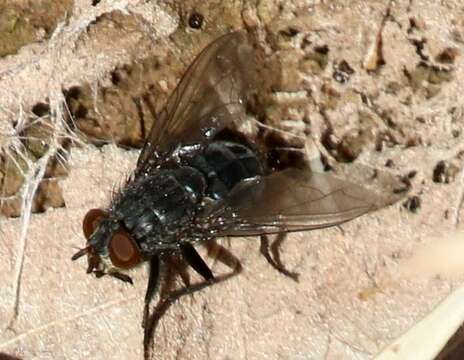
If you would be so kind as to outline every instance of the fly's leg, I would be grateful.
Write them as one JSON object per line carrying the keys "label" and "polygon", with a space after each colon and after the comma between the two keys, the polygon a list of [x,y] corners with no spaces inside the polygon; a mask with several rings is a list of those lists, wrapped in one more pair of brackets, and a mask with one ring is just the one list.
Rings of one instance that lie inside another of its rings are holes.
{"label": "fly's leg", "polygon": [[131,277],[125,274],[117,272],[109,272],[108,275],[109,275],[120,280],[124,282],[126,282],[132,285],[133,285],[133,282]]}
{"label": "fly's leg", "polygon": [[279,249],[286,236],[285,232],[284,234],[278,234],[277,238],[269,245],[269,238],[265,235],[261,235],[260,240],[260,252],[266,259],[271,266],[282,274],[290,278],[296,282],[298,281],[299,274],[295,272],[289,271],[281,262]]}
{"label": "fly's leg", "polygon": [[213,258],[219,261],[234,271],[230,275],[234,275],[239,274],[242,270],[242,266],[238,258],[234,256],[231,252],[224,247],[220,245],[214,240],[210,240],[203,243],[206,248],[208,252],[208,256]]}
{"label": "fly's leg", "polygon": [[214,278],[213,274],[211,270],[191,244],[186,243],[181,245],[181,251],[182,255],[188,264],[199,274],[207,281],[212,281]]}
{"label": "fly's leg", "polygon": [[[165,289],[166,283],[172,283],[173,268],[182,275],[181,271],[186,269],[179,266],[179,259],[169,256],[163,257],[163,285],[160,296],[160,300],[145,322],[144,337],[144,357],[146,360],[151,359],[151,355],[153,344],[154,333],[160,319],[166,312],[170,306],[183,296],[194,293],[210,286],[224,281],[234,276],[240,272],[242,268],[238,259],[229,252],[223,247],[211,240],[204,243],[208,251],[208,255],[212,255],[221,262],[234,269],[231,273],[221,275],[208,279],[199,272],[206,279],[202,283],[187,285],[187,287],[174,291],[169,292]],[[199,256],[195,249],[196,256]],[[187,260],[185,255],[183,259]],[[195,266],[191,265],[195,270]]]}
{"label": "fly's leg", "polygon": [[[178,273],[182,280],[182,281],[186,287],[189,287],[191,283],[190,281],[190,277],[188,269],[189,265],[186,263],[182,257],[172,254],[170,256],[166,256],[163,260],[166,264],[169,269],[175,269],[177,273]],[[165,292],[163,287],[163,290],[162,295],[164,296],[170,289],[166,288]]]}
{"label": "fly's leg", "polygon": [[155,256],[150,259],[149,264],[149,276],[148,283],[145,296],[144,306],[144,310],[142,323],[142,327],[146,328],[147,323],[149,316],[149,307],[154,295],[159,288],[160,281],[159,280],[160,277],[161,263],[159,256]]}

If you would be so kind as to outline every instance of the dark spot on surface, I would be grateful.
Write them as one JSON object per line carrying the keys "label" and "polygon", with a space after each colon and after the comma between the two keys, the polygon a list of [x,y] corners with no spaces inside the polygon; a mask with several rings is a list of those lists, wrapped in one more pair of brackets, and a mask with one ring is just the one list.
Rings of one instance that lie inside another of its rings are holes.
{"label": "dark spot on surface", "polygon": [[325,69],[329,62],[329,47],[326,45],[321,45],[313,47],[312,51],[307,50],[307,54],[303,57],[302,63],[309,67],[306,71],[310,71],[318,73],[324,69]]}
{"label": "dark spot on surface", "polygon": [[407,30],[407,33],[410,34],[414,32],[418,32],[426,30],[427,26],[427,25],[426,21],[419,17],[410,17],[409,20],[409,26]]}
{"label": "dark spot on surface", "polygon": [[324,172],[330,171],[334,170],[333,166],[329,163],[328,159],[324,154],[320,153],[320,159],[323,165],[323,168]]}
{"label": "dark spot on surface", "polygon": [[409,179],[413,179],[417,174],[417,170],[414,170],[410,171],[407,175],[407,176]]}
{"label": "dark spot on surface", "polygon": [[279,33],[287,37],[293,37],[297,35],[300,31],[297,29],[293,27],[290,26],[285,29],[279,31]]}
{"label": "dark spot on surface", "polygon": [[444,161],[444,160],[438,162],[435,167],[433,171],[433,181],[437,183],[445,183],[447,184],[453,182],[458,174],[461,170],[461,166],[460,164],[463,158],[462,153],[458,153],[455,159],[448,161],[449,160]]}
{"label": "dark spot on surface", "polygon": [[457,56],[459,55],[459,51],[455,48],[446,48],[440,53],[436,56],[436,61],[441,63],[448,64],[453,64]]}
{"label": "dark spot on surface", "polygon": [[409,179],[405,178],[401,178],[402,182],[404,185],[404,187],[399,187],[392,190],[393,194],[403,194],[407,192],[410,189],[411,185]]}
{"label": "dark spot on surface", "polygon": [[400,179],[401,181],[408,189],[411,188],[412,185],[411,180],[408,176],[409,175],[403,175],[405,176],[401,176]]}
{"label": "dark spot on surface", "polygon": [[365,105],[370,106],[371,104],[371,102],[368,96],[364,93],[360,93],[361,100]]}
{"label": "dark spot on surface", "polygon": [[78,99],[80,96],[82,92],[80,87],[76,86],[74,86],[64,91],[64,94],[67,100],[72,99]]}
{"label": "dark spot on surface", "polygon": [[386,167],[392,168],[394,165],[394,163],[392,159],[388,159],[385,164]]}
{"label": "dark spot on surface", "polygon": [[446,209],[443,214],[444,219],[447,220],[450,218],[450,213],[449,209]]}
{"label": "dark spot on surface", "polygon": [[348,82],[350,78],[354,73],[355,72],[345,60],[342,60],[335,68],[333,75],[333,77],[337,82],[342,83]]}
{"label": "dark spot on surface", "polygon": [[417,212],[421,205],[421,200],[417,195],[409,197],[403,204],[403,207],[413,213],[417,213]]}
{"label": "dark spot on surface", "polygon": [[98,5],[101,1],[102,0],[92,0],[92,6],[94,6]]}
{"label": "dark spot on surface", "polygon": [[312,45],[312,42],[310,38],[306,36],[306,37],[303,38],[301,45],[301,49],[303,49],[303,50]]}
{"label": "dark spot on surface", "polygon": [[111,74],[111,80],[112,84],[117,86],[121,81],[121,77],[118,72],[114,71]]}
{"label": "dark spot on surface", "polygon": [[347,163],[353,162],[359,156],[363,149],[366,143],[366,134],[363,130],[359,129],[356,133],[349,133],[345,134],[339,139],[334,136],[333,130],[329,128],[322,133],[321,139],[321,143],[337,161]]}
{"label": "dark spot on surface", "polygon": [[416,20],[415,18],[409,18],[409,28],[407,29],[407,33],[409,34],[413,32],[413,30],[417,29]]}
{"label": "dark spot on surface", "polygon": [[354,74],[355,71],[352,68],[347,61],[343,60],[342,60],[339,64],[338,66],[340,70],[348,74]]}
{"label": "dark spot on surface", "polygon": [[80,119],[82,119],[86,117],[88,113],[88,109],[84,106],[81,104],[79,104],[73,113],[74,117]]}
{"label": "dark spot on surface", "polygon": [[337,147],[337,145],[333,138],[333,131],[331,128],[327,128],[321,135],[321,142],[324,147],[330,152],[336,149]]}
{"label": "dark spot on surface", "polygon": [[204,19],[203,15],[199,13],[195,12],[189,16],[188,23],[191,28],[195,29],[199,29],[202,27]]}
{"label": "dark spot on surface", "polygon": [[446,170],[447,166],[445,161],[441,160],[436,165],[433,171],[433,181],[437,183],[443,183],[447,182],[446,179]]}
{"label": "dark spot on surface", "polygon": [[409,148],[410,147],[414,147],[422,145],[423,142],[421,138],[419,137],[409,137],[411,138],[407,138],[405,142],[405,146]]}
{"label": "dark spot on surface", "polygon": [[333,72],[333,79],[338,82],[342,84],[345,83],[349,80],[349,77],[345,74],[342,72],[336,70],[336,71]]}
{"label": "dark spot on surface", "polygon": [[36,116],[41,117],[49,114],[50,112],[50,108],[49,104],[43,103],[38,103],[34,105],[31,110]]}
{"label": "dark spot on surface", "polygon": [[141,137],[142,139],[146,139],[146,135],[147,131],[145,121],[145,117],[142,106],[142,100],[139,98],[133,98],[133,101],[137,109],[138,117],[140,124]]}
{"label": "dark spot on surface", "polygon": [[410,71],[405,67],[402,70],[403,74],[410,83],[412,80],[412,76]]}
{"label": "dark spot on surface", "polygon": [[314,49],[314,51],[318,53],[323,55],[327,55],[329,52],[329,47],[327,45],[324,45],[320,46],[316,46]]}
{"label": "dark spot on surface", "polygon": [[428,61],[428,57],[424,52],[426,41],[427,43],[426,39],[414,39],[410,41],[414,46],[416,49],[416,53],[420,58],[420,59],[424,61]]}

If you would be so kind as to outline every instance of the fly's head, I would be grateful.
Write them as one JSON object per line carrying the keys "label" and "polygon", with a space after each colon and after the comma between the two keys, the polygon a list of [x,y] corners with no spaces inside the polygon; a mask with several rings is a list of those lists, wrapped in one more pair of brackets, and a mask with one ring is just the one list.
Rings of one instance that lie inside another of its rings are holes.
{"label": "fly's head", "polygon": [[83,231],[87,241],[87,246],[76,253],[71,260],[75,260],[87,254],[88,264],[87,273],[93,273],[98,278],[108,274],[121,280],[127,282],[132,283],[132,279],[127,275],[119,271],[129,270],[142,262],[142,256],[138,245],[135,240],[118,219],[116,219],[109,213],[101,209],[93,209],[88,211],[83,221]]}

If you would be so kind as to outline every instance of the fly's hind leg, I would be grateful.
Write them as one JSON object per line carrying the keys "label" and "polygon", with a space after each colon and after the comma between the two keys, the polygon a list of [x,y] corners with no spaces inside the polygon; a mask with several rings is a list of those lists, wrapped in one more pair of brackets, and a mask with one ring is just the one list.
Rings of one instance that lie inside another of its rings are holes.
{"label": "fly's hind leg", "polygon": [[238,274],[242,271],[242,266],[238,258],[234,256],[231,252],[221,245],[220,245],[214,240],[210,240],[204,243],[204,245],[208,252],[208,256],[214,258],[228,267],[234,271],[228,275],[231,276]]}
{"label": "fly's hind leg", "polygon": [[[215,276],[213,275],[211,270],[191,244],[188,244],[190,248],[189,250],[182,249],[182,253],[183,257],[189,265],[205,279],[205,281],[191,285],[184,280],[186,286],[186,287],[169,293],[161,297],[171,304],[184,295],[191,294],[210,286],[224,281],[236,275],[242,271],[242,267],[239,261],[234,255],[221,245],[217,244],[215,240],[209,240],[202,243],[207,249],[208,256],[212,257],[234,270],[231,272],[226,274]],[[171,257],[165,260],[169,266],[170,264],[182,277],[184,279],[184,277],[180,271],[185,271],[185,268],[179,268],[179,259]]]}
{"label": "fly's hind leg", "polygon": [[261,235],[260,240],[260,252],[265,258],[271,266],[282,274],[290,278],[296,282],[298,282],[299,274],[295,272],[289,271],[281,261],[280,256],[280,246],[285,239],[287,234],[283,233],[282,234],[278,234],[276,239],[270,244],[267,235]]}

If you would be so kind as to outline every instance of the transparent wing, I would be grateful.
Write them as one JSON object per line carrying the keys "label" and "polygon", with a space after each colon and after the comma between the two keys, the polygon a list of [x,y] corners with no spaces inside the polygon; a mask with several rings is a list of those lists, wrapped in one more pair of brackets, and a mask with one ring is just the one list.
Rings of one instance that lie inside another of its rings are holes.
{"label": "transparent wing", "polygon": [[233,190],[228,198],[221,202],[213,205],[207,212],[200,227],[207,230],[212,236],[254,236],[258,235],[309,230],[333,226],[350,220],[372,211],[388,205],[398,200],[402,196],[391,193],[382,195],[355,184],[337,178],[327,173],[315,173],[308,170],[302,170],[293,168],[272,174],[266,177],[258,178],[242,182]]}
{"label": "transparent wing", "polygon": [[152,128],[141,153],[137,165],[137,171],[143,171],[148,167],[155,166],[172,153],[179,144],[185,145],[206,142],[214,137],[217,132],[226,127],[239,124],[245,118],[245,104],[250,91],[255,72],[252,51],[247,34],[242,32],[233,32],[219,38],[202,51],[190,66],[168,101],[164,109],[159,115]]}

